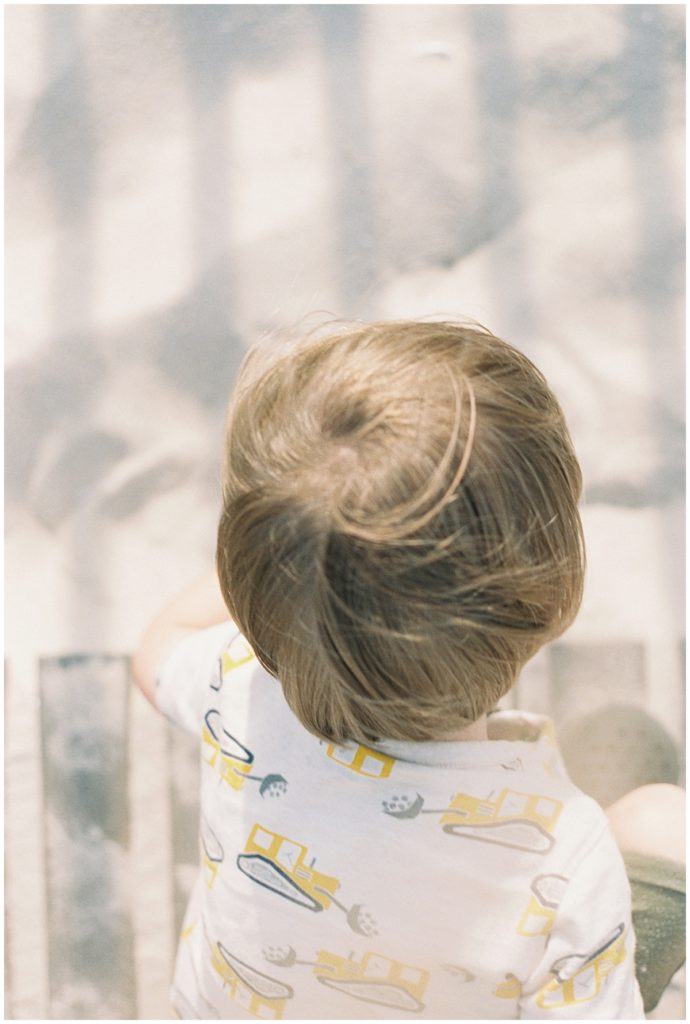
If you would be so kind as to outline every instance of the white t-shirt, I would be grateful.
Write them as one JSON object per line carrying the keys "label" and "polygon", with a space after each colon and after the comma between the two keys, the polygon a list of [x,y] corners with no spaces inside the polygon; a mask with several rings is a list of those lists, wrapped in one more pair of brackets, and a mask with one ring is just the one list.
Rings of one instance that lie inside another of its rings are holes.
{"label": "white t-shirt", "polygon": [[201,736],[200,867],[180,939],[172,999],[181,1017],[208,1019],[643,1019],[642,1003],[635,978],[629,883],[602,809],[568,781],[547,718],[505,711],[489,716],[490,741],[446,742],[387,742],[371,747],[329,745],[307,732],[285,703],[280,683],[265,672],[234,625],[226,623],[181,639],[160,667],[158,705],[170,719]]}

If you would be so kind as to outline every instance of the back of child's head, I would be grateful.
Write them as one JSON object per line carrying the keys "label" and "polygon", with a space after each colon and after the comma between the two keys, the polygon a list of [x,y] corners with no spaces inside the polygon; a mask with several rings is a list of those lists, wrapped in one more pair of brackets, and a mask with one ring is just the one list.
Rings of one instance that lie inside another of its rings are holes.
{"label": "back of child's head", "polygon": [[250,358],[240,376],[229,413],[217,562],[222,590],[230,612],[265,667],[280,680],[289,705],[308,730],[331,741],[387,739],[436,740],[475,721],[509,691],[525,661],[570,624],[580,605],[584,571],[582,532],[577,507],[582,479],[561,409],[541,374],[524,355],[483,329],[454,323],[390,322],[350,326],[293,348],[257,373]]}

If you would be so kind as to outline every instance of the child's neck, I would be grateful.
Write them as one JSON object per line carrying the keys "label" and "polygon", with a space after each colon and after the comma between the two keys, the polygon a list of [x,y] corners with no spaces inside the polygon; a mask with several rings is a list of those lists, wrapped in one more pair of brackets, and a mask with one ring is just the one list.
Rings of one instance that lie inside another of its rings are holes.
{"label": "child's neck", "polygon": [[482,717],[463,729],[450,733],[446,734],[438,738],[443,741],[475,741],[488,740],[487,721],[486,714]]}

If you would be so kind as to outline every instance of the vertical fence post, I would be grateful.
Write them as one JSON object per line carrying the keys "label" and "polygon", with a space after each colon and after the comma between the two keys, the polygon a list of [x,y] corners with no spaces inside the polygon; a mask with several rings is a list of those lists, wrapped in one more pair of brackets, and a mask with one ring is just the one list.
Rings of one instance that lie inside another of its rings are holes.
{"label": "vertical fence post", "polygon": [[135,1019],[136,1011],[130,907],[128,848],[127,753],[128,659],[97,654],[42,659],[40,666],[41,713],[45,818],[50,1019]]}

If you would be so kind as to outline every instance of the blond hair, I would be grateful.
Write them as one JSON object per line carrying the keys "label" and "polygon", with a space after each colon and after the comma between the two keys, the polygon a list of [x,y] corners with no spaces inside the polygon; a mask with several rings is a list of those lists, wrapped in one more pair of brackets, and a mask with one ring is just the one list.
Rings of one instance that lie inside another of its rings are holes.
{"label": "blond hair", "polygon": [[527,357],[483,328],[448,322],[385,322],[351,325],[293,348],[257,372],[251,356],[242,371],[229,411],[223,477],[223,509],[218,532],[217,569],[227,606],[266,669],[280,680],[289,706],[309,731],[330,741],[439,738],[478,719],[511,688],[524,662],[571,623],[581,602],[585,551],[578,509],[582,478],[561,409],[543,377]]}

